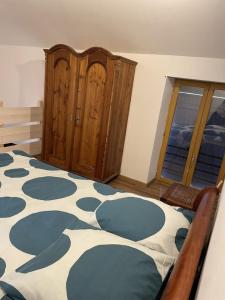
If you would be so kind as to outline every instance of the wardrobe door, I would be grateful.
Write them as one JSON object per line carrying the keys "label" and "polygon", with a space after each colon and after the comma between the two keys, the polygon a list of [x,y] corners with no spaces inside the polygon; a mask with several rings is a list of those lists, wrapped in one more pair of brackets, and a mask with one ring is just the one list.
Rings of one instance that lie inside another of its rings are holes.
{"label": "wardrobe door", "polygon": [[87,56],[80,60],[79,82],[76,106],[75,134],[74,139],[72,165],[72,170],[82,175],[95,179],[98,177],[97,173],[101,173],[101,163],[98,162],[103,159],[104,137],[104,133],[107,129],[107,125],[104,120],[105,108],[107,107],[106,92],[107,71],[106,70],[107,58],[103,56],[99,60],[93,52],[93,55]]}
{"label": "wardrobe door", "polygon": [[132,89],[135,69],[134,65],[123,62],[116,60],[109,62],[113,65],[111,69],[113,76],[113,87],[111,95],[111,103],[109,123],[107,137],[106,154],[104,168],[103,173],[104,181],[107,181],[118,175],[119,175],[120,171],[123,151],[128,118]]}
{"label": "wardrobe door", "polygon": [[44,134],[44,140],[43,159],[63,169],[68,169],[70,164],[71,142],[72,144],[73,119],[75,90],[77,67],[77,58],[66,49],[60,49],[51,53],[47,53],[45,99],[45,111]]}

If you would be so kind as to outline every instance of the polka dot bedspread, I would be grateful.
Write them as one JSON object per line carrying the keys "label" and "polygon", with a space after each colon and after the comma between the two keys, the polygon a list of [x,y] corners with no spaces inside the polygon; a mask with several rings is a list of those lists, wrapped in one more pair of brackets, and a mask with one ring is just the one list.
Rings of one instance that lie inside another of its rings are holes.
{"label": "polka dot bedspread", "polygon": [[108,299],[107,295],[111,295],[109,299],[125,300],[148,299],[155,299],[160,289],[163,280],[171,266],[176,260],[191,223],[193,216],[191,212],[179,208],[175,209],[154,199],[141,197],[115,189],[107,185],[89,180],[75,174],[66,172],[37,160],[22,151],[15,151],[7,153],[0,154],[0,300],[15,299],[54,299],[95,300]]}

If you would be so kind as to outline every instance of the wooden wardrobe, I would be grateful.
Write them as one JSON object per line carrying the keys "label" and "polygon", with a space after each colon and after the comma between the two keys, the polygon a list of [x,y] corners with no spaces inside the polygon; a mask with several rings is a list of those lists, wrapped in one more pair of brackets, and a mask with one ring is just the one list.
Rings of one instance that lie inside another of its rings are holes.
{"label": "wooden wardrobe", "polygon": [[78,53],[73,49],[65,45],[57,45],[49,49],[45,49],[46,61],[44,115],[42,159],[47,162],[63,169],[72,171],[89,178],[106,182],[119,174],[120,170],[125,137],[130,102],[136,62],[130,60],[119,56],[115,56],[103,48],[93,47],[82,53]]}

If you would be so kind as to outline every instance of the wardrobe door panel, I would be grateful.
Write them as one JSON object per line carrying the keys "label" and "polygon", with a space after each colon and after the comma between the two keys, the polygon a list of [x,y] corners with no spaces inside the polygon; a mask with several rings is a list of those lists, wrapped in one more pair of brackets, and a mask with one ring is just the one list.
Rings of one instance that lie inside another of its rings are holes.
{"label": "wardrobe door panel", "polygon": [[92,63],[88,68],[87,64],[87,60],[83,59],[80,64],[80,78],[78,92],[78,98],[76,110],[76,116],[74,148],[73,152],[74,154],[72,170],[80,172],[84,175],[94,177],[96,168],[101,134],[102,119],[103,115],[104,101],[106,81],[106,71],[104,66],[99,63]]}
{"label": "wardrobe door panel", "polygon": [[49,68],[46,88],[45,111],[45,126],[44,143],[45,147],[44,152],[44,159],[62,168],[68,169],[70,162],[71,143],[72,137],[72,125],[74,106],[73,102],[74,96],[76,67],[77,63],[76,58],[72,56],[67,52],[62,50],[49,55],[47,68]]}
{"label": "wardrobe door panel", "polygon": [[134,77],[135,67],[131,65],[118,61],[113,61],[113,88],[111,97],[112,101],[110,112],[108,135],[106,149],[105,153],[106,153],[104,169],[104,180],[107,181],[118,175],[119,175],[120,171],[124,145],[127,124],[129,111],[130,101],[131,98],[133,81]]}
{"label": "wardrobe door panel", "polygon": [[84,110],[80,147],[80,152],[79,163],[84,166],[88,168],[94,169],[96,165],[98,147],[99,143],[100,132],[102,115],[103,104],[104,98],[104,92],[106,77],[106,73],[104,67],[98,63],[92,65],[89,69],[87,73],[86,92],[84,104]]}
{"label": "wardrobe door panel", "polygon": [[60,160],[64,160],[66,156],[66,136],[67,122],[67,118],[68,100],[67,102],[69,86],[70,78],[70,73],[69,66],[66,60],[62,59],[57,61],[54,70],[53,92],[52,113],[52,156]]}

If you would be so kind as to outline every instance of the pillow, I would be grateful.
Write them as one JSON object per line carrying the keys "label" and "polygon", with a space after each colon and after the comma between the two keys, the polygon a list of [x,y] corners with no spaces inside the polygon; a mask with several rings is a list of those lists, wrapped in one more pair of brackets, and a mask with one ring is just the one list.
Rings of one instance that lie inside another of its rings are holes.
{"label": "pillow", "polygon": [[177,257],[187,234],[191,221],[191,214],[187,215],[187,210],[177,210],[171,206],[154,199],[145,197],[141,197],[128,193],[121,193],[116,199],[106,200],[97,207],[93,219],[90,224],[112,233],[139,243],[147,247],[161,252],[174,257]]}
{"label": "pillow", "polygon": [[149,249],[129,240],[114,235],[100,230],[85,229],[77,230],[72,230],[66,229],[59,239],[37,256],[20,267],[14,272],[3,277],[0,282],[0,286],[5,293],[5,297],[12,299],[65,300],[86,300],[90,299],[95,300],[107,300],[105,299],[122,300],[155,299],[159,291],[163,281],[169,269],[174,262],[174,259],[162,253]]}
{"label": "pillow", "polygon": [[[46,208],[54,208],[47,204],[43,205],[37,206],[33,205],[27,205],[23,213],[21,213],[12,218],[0,218],[0,278],[5,274],[9,273],[17,268],[21,265],[39,254],[54,242],[55,242],[65,229],[73,229],[73,223],[75,222],[78,229],[94,228],[93,227],[79,218],[74,214],[67,212],[73,208],[71,207],[62,206],[56,205],[61,210],[43,210]],[[11,200],[6,199],[11,202],[15,200],[9,199]]]}

